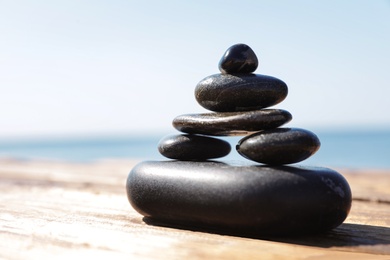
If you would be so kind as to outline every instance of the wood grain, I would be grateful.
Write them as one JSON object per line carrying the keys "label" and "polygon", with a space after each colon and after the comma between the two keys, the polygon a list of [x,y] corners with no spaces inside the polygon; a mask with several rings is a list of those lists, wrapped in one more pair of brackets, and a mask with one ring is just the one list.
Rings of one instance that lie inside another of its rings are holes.
{"label": "wood grain", "polygon": [[208,230],[201,230],[179,227],[169,227],[143,220],[143,217],[133,210],[127,200],[125,189],[125,183],[128,172],[135,165],[136,161],[103,161],[87,164],[74,164],[59,162],[0,160],[0,258],[9,259],[22,259],[86,257],[126,259],[238,259],[368,259],[390,259],[390,172],[386,171],[339,169],[351,185],[354,200],[351,212],[344,224],[330,232],[321,235],[287,238],[258,237],[244,234],[224,234]]}

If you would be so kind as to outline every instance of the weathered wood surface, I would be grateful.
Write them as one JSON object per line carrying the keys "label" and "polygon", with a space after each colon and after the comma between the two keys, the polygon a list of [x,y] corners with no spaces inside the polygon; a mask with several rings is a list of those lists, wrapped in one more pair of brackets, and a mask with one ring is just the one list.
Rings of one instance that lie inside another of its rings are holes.
{"label": "weathered wood surface", "polygon": [[390,259],[390,171],[339,170],[347,179],[351,186],[354,200],[351,212],[344,224],[329,233],[313,236],[293,238],[268,238],[228,235],[158,226],[146,224],[140,215],[132,209],[127,200],[125,189],[125,183],[128,172],[135,164],[131,161],[104,161],[88,164],[72,164],[57,162],[48,162],[0,160],[0,258],[9,259],[63,258],[78,257],[118,258],[135,259],[301,259]]}

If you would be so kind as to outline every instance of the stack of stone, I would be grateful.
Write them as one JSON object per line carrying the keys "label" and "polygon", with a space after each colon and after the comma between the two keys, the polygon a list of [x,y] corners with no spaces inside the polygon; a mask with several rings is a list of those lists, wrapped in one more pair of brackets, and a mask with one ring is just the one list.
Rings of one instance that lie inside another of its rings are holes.
{"label": "stack of stone", "polygon": [[240,141],[236,147],[239,154],[248,159],[258,162],[271,165],[278,165],[295,163],[306,159],[315,153],[320,148],[320,143],[316,135],[306,130],[295,128],[277,128],[293,119],[288,111],[277,109],[265,109],[284,100],[288,92],[287,85],[282,81],[276,78],[252,73],[258,68],[258,60],[256,55],[250,47],[244,44],[236,44],[229,48],[220,60],[219,67],[221,74],[212,75],[200,81],[195,90],[195,95],[199,104],[214,113],[194,114],[189,114],[176,117],[173,121],[173,126],[178,130],[187,134],[168,136],[161,141],[158,148],[161,154],[171,159],[184,160],[204,160],[222,157],[228,154],[231,148],[228,142],[208,136],[248,135]]}
{"label": "stack of stone", "polygon": [[[222,58],[219,67],[222,73],[207,77],[198,84],[195,91],[197,101],[205,108],[215,112],[177,116],[172,122],[175,128],[185,133],[164,138],[158,145],[160,153],[173,160],[159,161],[145,161],[138,164],[131,170],[126,183],[127,196],[130,203],[144,218],[147,223],[186,227],[230,232],[278,235],[324,232],[341,224],[348,215],[352,201],[350,187],[342,175],[328,168],[301,166],[279,166],[298,162],[307,158],[317,151],[320,145],[318,138],[311,132],[301,129],[279,127],[292,119],[291,114],[283,110],[266,108],[281,102],[287,95],[287,87],[284,82],[273,77],[253,74],[258,65],[257,57],[247,45],[239,44],[228,49]],[[231,147],[226,141],[209,136],[228,136],[231,135],[247,135],[237,143],[237,152],[247,158],[267,165],[232,163],[207,160],[222,157],[230,153]]]}

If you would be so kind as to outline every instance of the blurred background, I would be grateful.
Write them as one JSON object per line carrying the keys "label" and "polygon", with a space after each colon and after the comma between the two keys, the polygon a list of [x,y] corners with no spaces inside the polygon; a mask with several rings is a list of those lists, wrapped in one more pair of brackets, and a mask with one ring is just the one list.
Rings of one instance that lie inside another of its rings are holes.
{"label": "blurred background", "polygon": [[[176,133],[171,124],[173,118],[180,114],[207,112],[195,101],[194,90],[197,83],[206,76],[217,73],[219,60],[226,49],[235,43],[246,43],[256,52],[260,63],[256,73],[274,76],[286,82],[289,88],[289,96],[275,107],[287,110],[293,115],[293,120],[286,126],[305,128],[316,133],[322,142],[320,151],[304,163],[343,167],[390,168],[390,72],[390,1],[302,1],[193,1],[87,1],[42,1],[0,1],[0,157],[23,159],[50,159],[76,161],[86,161],[110,158],[162,159],[156,149],[159,139],[167,134]],[[234,150],[230,159],[241,159]],[[235,145],[240,138],[226,138]]]}

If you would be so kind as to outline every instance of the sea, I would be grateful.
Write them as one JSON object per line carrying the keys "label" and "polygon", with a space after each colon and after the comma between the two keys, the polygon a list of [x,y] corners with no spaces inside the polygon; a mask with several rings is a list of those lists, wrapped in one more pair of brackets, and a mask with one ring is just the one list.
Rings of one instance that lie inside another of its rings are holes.
{"label": "sea", "polygon": [[[52,160],[70,162],[90,162],[107,159],[163,160],[167,159],[159,154],[157,147],[162,135],[149,135],[115,136],[93,137],[49,138],[15,140],[0,140],[0,159],[5,158],[10,158],[20,160]],[[390,169],[390,130],[383,131],[319,131],[315,132],[321,141],[321,147],[318,152],[308,159],[302,162],[303,165],[312,165],[328,167],[359,169],[363,168],[376,169]],[[223,161],[228,161],[247,160],[239,155],[234,148],[238,141],[241,137],[224,137],[222,138],[232,144],[232,151],[228,156],[221,159]]]}

